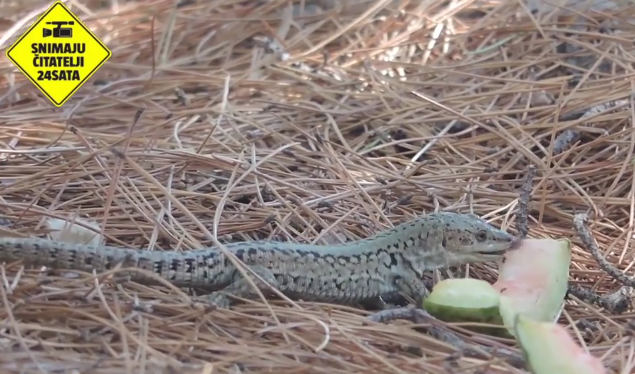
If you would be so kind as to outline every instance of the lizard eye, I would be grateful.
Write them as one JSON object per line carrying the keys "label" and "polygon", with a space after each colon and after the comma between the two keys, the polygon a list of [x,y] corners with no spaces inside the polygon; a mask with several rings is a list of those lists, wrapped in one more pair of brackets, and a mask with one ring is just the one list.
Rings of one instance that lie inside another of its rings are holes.
{"label": "lizard eye", "polygon": [[481,231],[477,233],[476,234],[475,236],[478,242],[483,242],[487,240],[487,233],[485,231]]}

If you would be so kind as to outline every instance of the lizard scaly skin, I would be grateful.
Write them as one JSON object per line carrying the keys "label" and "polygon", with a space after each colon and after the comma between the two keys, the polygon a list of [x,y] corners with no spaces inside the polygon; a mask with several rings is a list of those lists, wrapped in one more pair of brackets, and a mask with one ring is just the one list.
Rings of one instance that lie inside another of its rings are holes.
{"label": "lizard scaly skin", "polygon": [[[225,244],[225,248],[268,283],[290,297],[299,299],[347,304],[374,299],[384,294],[401,292],[416,299],[428,294],[422,278],[425,271],[463,264],[497,260],[509,249],[514,248],[519,241],[513,236],[492,226],[475,215],[443,212],[425,215],[365,239],[337,245],[318,245],[257,241]],[[0,238],[0,261],[22,261],[27,265],[91,272],[95,269],[98,273],[108,270],[121,263],[122,267],[143,269],[153,272],[178,287],[204,288],[213,291],[205,300],[219,307],[227,307],[229,302],[224,293],[253,298],[255,292],[251,283],[247,282],[224,252],[215,247],[188,251],[152,251],[103,246],[94,246],[32,238]],[[153,283],[151,279],[132,272],[129,278],[140,283]],[[252,278],[259,289],[267,291],[268,286]]]}

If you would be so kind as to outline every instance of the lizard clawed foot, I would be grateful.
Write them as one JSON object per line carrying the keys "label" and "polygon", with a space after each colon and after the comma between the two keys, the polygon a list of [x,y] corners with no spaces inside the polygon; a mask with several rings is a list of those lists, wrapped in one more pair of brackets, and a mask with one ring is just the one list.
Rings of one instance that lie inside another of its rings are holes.
{"label": "lizard clawed foot", "polygon": [[220,309],[229,309],[230,303],[229,299],[226,296],[219,292],[215,292],[210,294],[195,297],[191,305],[194,309],[207,311],[211,310]]}

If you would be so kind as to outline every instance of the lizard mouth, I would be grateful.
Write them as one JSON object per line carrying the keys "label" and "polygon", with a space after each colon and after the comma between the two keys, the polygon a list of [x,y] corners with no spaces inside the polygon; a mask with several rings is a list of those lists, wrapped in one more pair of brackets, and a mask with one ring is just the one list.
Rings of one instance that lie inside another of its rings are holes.
{"label": "lizard mouth", "polygon": [[476,252],[477,254],[484,255],[497,256],[501,256],[505,254],[506,252],[506,250],[499,250],[495,251],[480,251]]}
{"label": "lizard mouth", "polygon": [[504,255],[508,250],[512,250],[517,249],[520,245],[521,240],[514,237],[511,241],[502,243],[496,243],[488,245],[487,247],[476,251],[477,254],[485,256],[496,256],[498,257]]}
{"label": "lizard mouth", "polygon": [[448,263],[452,265],[457,264],[463,264],[467,262],[482,262],[499,261],[505,255],[508,250],[512,250],[518,248],[520,241],[515,238],[508,240],[494,243],[481,244],[476,246],[477,248],[473,245],[464,247],[463,251],[451,252],[447,254],[448,258],[447,259]]}
{"label": "lizard mouth", "polygon": [[507,251],[515,249],[519,247],[520,240],[512,237],[508,241],[504,241],[485,243],[481,243],[474,245],[462,247],[462,250],[448,253],[448,263],[453,264],[462,264],[468,262],[483,262],[498,261],[504,256]]}

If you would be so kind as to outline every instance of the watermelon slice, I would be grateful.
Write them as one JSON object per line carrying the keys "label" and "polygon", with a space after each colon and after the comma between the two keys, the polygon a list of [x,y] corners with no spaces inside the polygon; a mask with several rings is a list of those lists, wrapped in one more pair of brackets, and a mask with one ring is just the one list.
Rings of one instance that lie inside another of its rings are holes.
{"label": "watermelon slice", "polygon": [[[423,305],[425,310],[434,316],[440,316],[445,322],[471,322],[502,326],[503,322],[499,312],[500,298],[500,293],[486,281],[469,278],[448,279],[438,283],[429,297],[424,300]],[[501,331],[507,331],[499,327],[469,326],[471,330],[492,335],[501,335]]]}
{"label": "watermelon slice", "polygon": [[608,370],[603,366],[600,359],[591,355],[578,345],[564,327],[553,323],[536,321],[522,314],[516,316],[514,322],[515,333],[529,367],[533,374],[608,374]]}
{"label": "watermelon slice", "polygon": [[499,278],[493,286],[501,294],[500,305],[500,311],[502,319],[510,334],[514,335],[514,319],[517,314],[521,313],[538,321],[554,322],[558,319],[562,309],[568,286],[569,268],[571,260],[571,243],[565,239],[558,240],[548,239],[524,239],[519,250],[507,252],[499,268]]}
{"label": "watermelon slice", "polygon": [[[441,281],[434,287],[430,296],[424,300],[423,307],[432,315],[441,320],[448,322],[475,322],[501,324],[507,328],[507,334],[503,336],[515,336],[514,319],[519,312],[538,321],[553,322],[558,318],[563,306],[566,293],[571,257],[571,248],[569,240],[537,239],[524,239],[516,250],[507,252],[499,266],[499,278],[494,285],[472,279],[449,279]],[[494,317],[495,304],[498,308],[498,315]]]}

